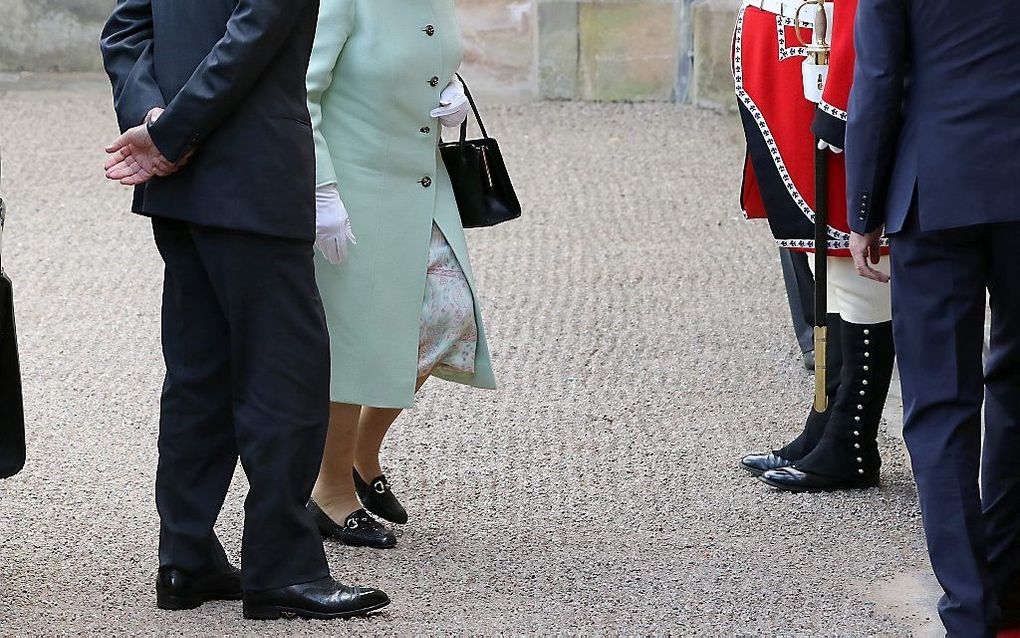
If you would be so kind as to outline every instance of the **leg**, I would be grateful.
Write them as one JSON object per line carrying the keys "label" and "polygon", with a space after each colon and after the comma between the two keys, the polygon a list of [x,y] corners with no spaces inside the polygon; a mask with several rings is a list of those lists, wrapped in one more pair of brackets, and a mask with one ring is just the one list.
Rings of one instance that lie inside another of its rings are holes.
{"label": "leg", "polygon": [[330,407],[330,423],[320,471],[313,492],[313,500],[333,521],[343,521],[352,513],[362,508],[356,493],[352,472],[355,445],[358,435],[359,418],[363,411],[362,406],[333,403]]}
{"label": "leg", "polygon": [[[892,340],[890,293],[888,286],[858,277],[849,258],[834,257],[827,260],[828,277],[841,319],[843,366],[839,388],[825,432],[818,444],[808,455],[796,463],[795,469],[788,468],[783,476],[767,474],[765,478],[776,487],[810,491],[845,489],[874,486],[878,483],[880,462],[877,440],[877,434],[892,374],[894,351]],[[888,259],[879,268],[888,268]]]}
{"label": "leg", "polygon": [[313,492],[313,501],[310,508],[322,535],[348,545],[386,549],[396,546],[396,536],[388,529],[366,513],[359,498],[353,467],[359,420],[367,409],[357,405],[333,403],[330,408],[330,422],[325,451]]}
{"label": "leg", "polygon": [[982,495],[987,534],[989,566],[995,592],[1006,610],[1012,613],[1020,612],[1020,466],[1017,462],[1017,455],[1020,450],[1020,283],[1016,276],[1015,247],[1020,240],[1020,224],[1001,224],[990,233],[988,274],[992,319],[991,347],[985,374],[985,420],[986,426],[982,468]]}
{"label": "leg", "polygon": [[246,591],[267,590],[316,580],[329,575],[321,538],[306,507],[321,462],[328,421],[329,346],[325,320],[314,277],[311,243],[216,229],[192,226],[192,236],[206,266],[229,324],[235,429],[240,458],[250,484],[242,551],[243,584]]}
{"label": "leg", "polygon": [[[828,345],[826,356],[828,409],[820,413],[815,411],[813,402],[809,402],[808,415],[804,428],[794,440],[781,448],[765,454],[752,454],[742,458],[740,465],[754,475],[759,477],[769,471],[788,467],[808,456],[816,447],[826,431],[840,387],[843,368],[843,327],[839,312],[839,299],[831,276],[828,280],[827,295],[827,304],[829,312],[826,318]],[[813,288],[813,260],[808,259],[806,254],[801,261],[807,272],[808,279],[812,284],[806,284]],[[813,325],[809,325],[810,337],[813,344]],[[809,291],[811,298],[808,305],[813,305],[813,289]]]}
{"label": "leg", "polygon": [[196,572],[223,566],[226,558],[213,530],[236,466],[238,456],[232,422],[228,327],[200,257],[192,241],[188,224],[158,218],[153,220],[155,241],[166,266],[163,297],[162,336],[166,373],[162,396],[158,446],[159,460],[156,478],[156,500],[161,522],[160,545],[160,565]]}
{"label": "leg", "polygon": [[899,356],[905,409],[904,437],[912,460],[932,566],[945,592],[939,611],[950,636],[991,636],[996,609],[988,583],[985,535],[978,485],[981,440],[982,360],[986,267],[979,228],[941,232],[920,232],[915,225],[894,236],[892,276],[895,338]]}
{"label": "leg", "polygon": [[[384,474],[379,457],[384,438],[392,425],[402,412],[402,409],[395,409],[366,407],[362,409],[357,429],[357,441],[354,456],[354,467],[360,476],[369,481]],[[420,389],[428,377],[419,378],[416,384],[416,391]]]}
{"label": "leg", "polygon": [[807,253],[784,249],[780,250],[782,268],[794,330],[802,352],[806,358],[814,353],[813,333],[814,319],[814,279],[809,264],[809,257]]}

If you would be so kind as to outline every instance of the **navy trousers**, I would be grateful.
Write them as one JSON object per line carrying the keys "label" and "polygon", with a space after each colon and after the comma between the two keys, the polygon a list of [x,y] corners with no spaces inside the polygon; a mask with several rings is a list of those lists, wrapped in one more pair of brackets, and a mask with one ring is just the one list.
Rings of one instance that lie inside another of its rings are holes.
{"label": "navy trousers", "polygon": [[794,330],[803,355],[814,351],[814,278],[808,261],[809,257],[807,253],[784,249],[780,249],[781,262]]}
{"label": "navy trousers", "polygon": [[156,217],[153,221],[155,242],[165,263],[162,334],[166,373],[161,403],[156,499],[161,521],[160,564],[195,571],[222,565],[227,560],[213,529],[239,458],[249,483],[242,548],[242,582],[246,591],[257,591],[311,581],[330,575],[320,536],[305,508],[320,466],[328,423],[329,346],[324,314],[314,278],[312,243],[200,226]]}
{"label": "navy trousers", "polygon": [[[917,228],[916,212],[906,228],[892,237],[892,289],[895,340],[900,364],[905,411],[904,433],[916,478],[932,567],[945,592],[938,608],[950,636],[963,638],[994,636],[1002,602],[1012,600],[1020,590],[1020,223],[991,224],[924,233]],[[990,356],[983,368],[982,357],[987,293],[991,306]],[[985,417],[984,444],[982,448],[982,404]]]}

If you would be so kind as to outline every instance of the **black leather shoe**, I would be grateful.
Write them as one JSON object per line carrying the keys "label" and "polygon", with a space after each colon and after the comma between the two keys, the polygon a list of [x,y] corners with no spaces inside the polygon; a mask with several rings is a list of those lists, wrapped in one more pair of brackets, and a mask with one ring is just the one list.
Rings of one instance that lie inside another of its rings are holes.
{"label": "black leather shoe", "polygon": [[780,469],[767,471],[759,479],[771,486],[781,490],[793,492],[825,492],[867,489],[880,486],[879,474],[864,475],[851,478],[830,477],[800,470],[795,467],[786,467]]}
{"label": "black leather shoe", "polygon": [[375,520],[363,509],[351,513],[346,519],[343,526],[334,521],[313,501],[309,501],[307,508],[313,516],[320,531],[324,537],[334,539],[348,546],[361,547],[369,547],[377,549],[388,549],[396,546],[397,541],[393,532]]}
{"label": "black leather shoe", "polygon": [[191,574],[183,570],[172,567],[160,567],[156,584],[157,607],[165,610],[188,610],[197,608],[206,602],[218,600],[240,600],[242,596],[240,570],[228,565],[224,570]]}
{"label": "black leather shoe", "polygon": [[744,457],[740,463],[742,468],[756,476],[760,476],[767,471],[792,466],[795,462],[782,457],[774,452],[762,455],[749,455]]}
{"label": "black leather shoe", "polygon": [[243,602],[243,614],[246,619],[272,620],[287,617],[295,617],[307,619],[341,619],[367,615],[390,604],[390,599],[384,592],[371,588],[346,586],[328,577],[312,582],[259,592],[245,592]]}
{"label": "black leather shoe", "polygon": [[355,468],[353,473],[356,490],[360,500],[367,510],[386,520],[396,524],[405,524],[408,519],[407,512],[394,495],[384,475],[371,480],[371,484],[365,482]]}
{"label": "black leather shoe", "polygon": [[814,349],[804,353],[803,354],[803,361],[805,369],[810,372],[814,372],[816,369],[816,358]]}

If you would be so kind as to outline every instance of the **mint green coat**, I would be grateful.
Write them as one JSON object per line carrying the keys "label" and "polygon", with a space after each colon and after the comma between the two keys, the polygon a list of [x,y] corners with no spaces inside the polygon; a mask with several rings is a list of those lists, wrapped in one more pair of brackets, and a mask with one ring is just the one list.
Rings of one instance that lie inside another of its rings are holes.
{"label": "mint green coat", "polygon": [[474,374],[448,379],[479,387],[496,387],[465,239],[449,178],[438,152],[440,123],[428,113],[438,106],[440,94],[461,64],[462,48],[452,0],[323,0],[307,80],[317,160],[317,186],[337,184],[358,241],[342,264],[334,267],[317,253],[316,272],[331,337],[332,366],[331,399],[335,402],[394,408],[411,407],[416,383],[420,324],[432,223],[437,223],[453,250],[474,292],[478,339]]}

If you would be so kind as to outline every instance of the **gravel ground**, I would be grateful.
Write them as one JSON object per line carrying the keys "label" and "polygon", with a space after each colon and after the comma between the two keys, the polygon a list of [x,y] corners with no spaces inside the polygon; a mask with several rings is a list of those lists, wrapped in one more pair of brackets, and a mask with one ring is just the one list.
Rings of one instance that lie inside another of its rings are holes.
{"label": "gravel ground", "polygon": [[[468,233],[501,390],[488,393],[434,381],[392,432],[383,464],[412,515],[395,550],[382,552],[326,546],[337,578],[382,587],[395,599],[389,610],[368,620],[328,624],[298,621],[263,624],[243,622],[238,604],[211,604],[193,613],[160,613],[152,602],[157,522],[153,504],[157,399],[162,373],[157,326],[161,270],[146,221],[127,213],[130,193],[101,179],[102,146],[115,134],[107,90],[95,79],[60,78],[0,85],[0,126],[10,218],[3,261],[15,282],[32,456],[26,472],[0,487],[0,634],[183,633],[191,634],[672,633],[707,635],[903,635],[922,630],[934,609],[913,485],[899,441],[886,437],[883,488],[842,495],[799,496],[774,493],[735,467],[740,454],[781,443],[798,429],[812,390],[791,333],[778,262],[765,225],[744,222],[736,207],[741,149],[732,118],[683,106],[550,103],[489,108],[490,129],[500,138],[527,213],[519,223]],[[239,474],[218,525],[230,554],[238,553],[245,485]]]}

